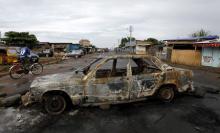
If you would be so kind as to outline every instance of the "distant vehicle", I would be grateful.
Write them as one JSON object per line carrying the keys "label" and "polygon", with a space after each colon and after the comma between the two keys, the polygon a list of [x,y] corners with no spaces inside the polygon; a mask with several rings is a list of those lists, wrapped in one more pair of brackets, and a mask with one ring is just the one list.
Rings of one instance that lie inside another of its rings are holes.
{"label": "distant vehicle", "polygon": [[73,57],[78,58],[84,55],[84,53],[82,49],[77,49],[79,50],[73,50],[65,55],[68,57]]}
{"label": "distant vehicle", "polygon": [[36,54],[31,51],[30,56],[30,61],[33,63],[38,63],[39,61],[39,55]]}
{"label": "distant vehicle", "polygon": [[68,57],[73,57],[77,58],[83,56],[84,54],[83,48],[79,45],[81,44],[69,44],[66,49],[67,54],[65,55]]}
{"label": "distant vehicle", "polygon": [[47,112],[53,115],[57,115],[62,113],[66,109],[67,105],[80,106],[108,106],[112,104],[117,104],[128,103],[146,100],[151,97],[156,97],[165,102],[171,102],[178,93],[190,92],[194,91],[192,79],[193,74],[192,71],[174,68],[163,63],[157,58],[152,56],[132,55],[120,55],[116,56],[101,57],[95,60],[88,65],[73,72],[59,74],[55,74],[36,78],[32,83],[30,87],[29,98],[29,103],[36,102],[41,102],[44,106]]}
{"label": "distant vehicle", "polygon": [[107,48],[98,48],[97,51],[98,53],[109,52],[109,49]]}
{"label": "distant vehicle", "polygon": [[47,49],[43,50],[43,51],[38,53],[39,56],[42,57],[53,57],[53,51],[50,49]]}

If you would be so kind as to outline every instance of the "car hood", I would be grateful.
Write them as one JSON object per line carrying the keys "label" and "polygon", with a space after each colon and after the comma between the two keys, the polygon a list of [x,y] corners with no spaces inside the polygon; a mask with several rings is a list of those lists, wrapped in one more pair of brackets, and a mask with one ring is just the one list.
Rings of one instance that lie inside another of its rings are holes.
{"label": "car hood", "polygon": [[[180,68],[175,67],[171,67],[173,68],[166,72],[172,72],[170,73],[174,72],[179,74],[180,78],[184,78],[189,80],[192,81],[193,75],[194,75],[192,70]],[[170,74],[174,76],[173,78],[175,78],[176,75]]]}
{"label": "car hood", "polygon": [[61,73],[49,75],[38,77],[33,81],[30,87],[31,88],[48,89],[53,89],[60,88],[68,86],[76,85],[81,83],[83,75],[79,73],[77,74],[74,72],[67,72],[65,73]]}

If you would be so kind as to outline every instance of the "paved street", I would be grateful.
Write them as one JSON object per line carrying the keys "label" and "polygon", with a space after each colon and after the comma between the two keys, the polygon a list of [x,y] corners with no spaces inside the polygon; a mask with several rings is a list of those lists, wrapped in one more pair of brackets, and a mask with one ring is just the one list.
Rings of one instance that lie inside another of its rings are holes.
{"label": "paved street", "polygon": [[[123,105],[116,105],[107,110],[102,110],[96,107],[88,108],[75,108],[60,116],[52,116],[48,115],[42,110],[40,105],[37,104],[33,106],[25,108],[13,107],[0,109],[0,132],[4,133],[11,132],[21,132],[36,133],[40,132],[45,133],[71,132],[78,133],[95,133],[110,132],[119,133],[123,132],[132,133],[138,132],[139,133],[145,132],[160,133],[186,133],[184,132],[193,133],[201,132],[206,133],[220,133],[220,94],[215,94],[207,93],[204,98],[198,98],[186,95],[178,96],[173,103],[165,104],[155,100],[151,100],[140,103],[127,104]],[[67,72],[84,65],[94,59],[94,55],[87,55],[80,59],[69,59],[57,64],[45,66],[44,75],[55,73]],[[33,79],[32,75],[28,75],[21,80],[12,80],[8,76],[0,78],[0,92],[6,92],[10,95],[17,93],[24,93],[27,89]],[[220,74],[212,73],[200,70],[194,70],[194,82],[201,87],[208,86],[216,88],[220,88]]]}

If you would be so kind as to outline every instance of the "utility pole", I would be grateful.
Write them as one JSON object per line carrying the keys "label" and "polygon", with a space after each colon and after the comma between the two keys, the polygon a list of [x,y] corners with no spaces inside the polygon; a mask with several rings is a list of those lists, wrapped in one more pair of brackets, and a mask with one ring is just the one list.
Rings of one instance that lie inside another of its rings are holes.
{"label": "utility pole", "polygon": [[[130,35],[129,44],[131,48],[131,41],[132,37],[133,27],[131,25],[129,28]],[[134,51],[134,49],[132,48],[133,53]]]}
{"label": "utility pole", "polygon": [[132,26],[129,27],[130,37],[130,46],[131,44],[131,40],[132,36],[133,28]]}
{"label": "utility pole", "polygon": [[0,45],[2,45],[3,44],[2,39],[2,32],[0,30]]}

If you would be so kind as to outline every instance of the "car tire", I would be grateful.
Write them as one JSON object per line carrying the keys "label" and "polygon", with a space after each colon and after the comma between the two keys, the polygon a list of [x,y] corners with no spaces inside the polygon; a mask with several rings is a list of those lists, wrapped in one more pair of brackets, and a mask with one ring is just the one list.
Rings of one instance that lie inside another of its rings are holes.
{"label": "car tire", "polygon": [[67,103],[64,97],[60,95],[47,95],[46,97],[45,95],[44,102],[44,107],[47,113],[51,114],[52,115],[57,115],[62,114],[65,110],[67,106]]}
{"label": "car tire", "polygon": [[164,102],[169,102],[173,101],[175,94],[174,89],[172,87],[166,86],[167,87],[163,87],[158,91],[158,95],[157,95],[160,100]]}

